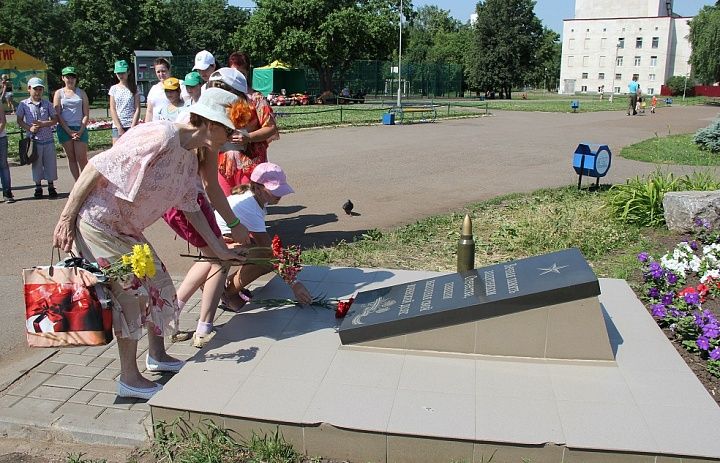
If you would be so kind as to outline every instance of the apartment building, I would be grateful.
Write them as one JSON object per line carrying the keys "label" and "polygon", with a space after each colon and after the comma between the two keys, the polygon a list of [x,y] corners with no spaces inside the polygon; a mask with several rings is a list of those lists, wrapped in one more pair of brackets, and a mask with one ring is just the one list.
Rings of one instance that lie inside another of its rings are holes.
{"label": "apartment building", "polygon": [[690,17],[682,17],[672,13],[673,0],[575,0],[575,18],[565,19],[563,24],[561,70],[559,94],[596,93],[602,90],[606,93],[621,94],[627,92],[627,83],[636,75],[644,94],[659,94],[661,85],[670,77],[677,75],[688,75],[690,71],[689,61],[691,48],[688,38]]}

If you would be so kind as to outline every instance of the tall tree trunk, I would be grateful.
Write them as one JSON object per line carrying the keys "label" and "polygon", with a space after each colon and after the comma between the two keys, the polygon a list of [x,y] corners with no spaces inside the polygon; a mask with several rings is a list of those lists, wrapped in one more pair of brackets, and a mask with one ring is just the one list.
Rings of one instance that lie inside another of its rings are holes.
{"label": "tall tree trunk", "polygon": [[508,99],[512,99],[511,94],[511,86],[507,86],[505,90],[505,97]]}
{"label": "tall tree trunk", "polygon": [[320,80],[321,92],[331,91],[333,90],[332,79],[332,70],[327,68],[319,68],[318,71],[319,78]]}

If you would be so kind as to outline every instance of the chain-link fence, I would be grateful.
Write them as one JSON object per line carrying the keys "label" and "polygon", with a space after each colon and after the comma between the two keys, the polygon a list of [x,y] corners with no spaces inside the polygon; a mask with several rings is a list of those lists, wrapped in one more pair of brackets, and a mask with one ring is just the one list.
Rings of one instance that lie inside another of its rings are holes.
{"label": "chain-link fence", "polygon": [[[457,97],[462,95],[463,73],[462,65],[453,64],[421,63],[423,64],[403,63],[401,68],[403,92],[403,96],[448,97]],[[334,91],[339,94],[342,88],[347,87],[352,95],[361,93],[378,97],[397,95],[398,86],[397,71],[397,63],[375,60],[354,61],[349,70],[344,73],[337,72],[333,74]],[[173,75],[180,78],[192,70],[194,62],[194,55],[177,55],[172,58]],[[303,67],[306,75],[307,92],[313,96],[322,93],[318,73],[313,69]],[[227,57],[217,55],[216,59],[219,66],[225,66],[227,62]]]}

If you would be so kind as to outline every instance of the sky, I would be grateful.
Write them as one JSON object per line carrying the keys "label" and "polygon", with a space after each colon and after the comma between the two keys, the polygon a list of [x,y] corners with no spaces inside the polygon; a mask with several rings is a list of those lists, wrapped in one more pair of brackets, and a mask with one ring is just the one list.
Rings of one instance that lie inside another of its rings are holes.
{"label": "sky", "polygon": [[[562,25],[563,19],[571,19],[574,15],[574,0],[536,0],[535,14],[540,18],[544,25],[562,34]],[[425,5],[435,5],[442,9],[450,11],[451,15],[463,22],[467,22],[474,11],[477,2],[473,0],[413,0],[413,4],[416,8]],[[694,16],[703,6],[715,4],[715,0],[674,0],[674,12],[684,16]],[[256,4],[251,0],[228,0],[231,5],[246,7],[252,7]]]}

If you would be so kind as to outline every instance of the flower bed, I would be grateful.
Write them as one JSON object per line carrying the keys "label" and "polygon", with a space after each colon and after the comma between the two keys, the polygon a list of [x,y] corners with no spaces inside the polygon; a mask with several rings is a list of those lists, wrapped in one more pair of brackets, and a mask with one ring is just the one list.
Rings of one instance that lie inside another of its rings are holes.
{"label": "flower bed", "polygon": [[706,221],[696,219],[697,231],[693,240],[680,242],[671,253],[666,254],[657,260],[645,252],[638,254],[638,260],[642,263],[643,279],[642,295],[647,303],[652,316],[671,338],[679,343],[687,350],[698,355],[700,360],[711,375],[720,378],[720,283],[720,234],[712,230]]}

